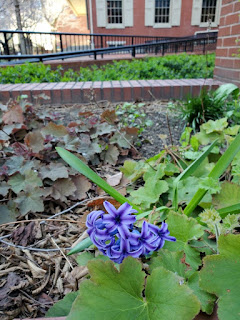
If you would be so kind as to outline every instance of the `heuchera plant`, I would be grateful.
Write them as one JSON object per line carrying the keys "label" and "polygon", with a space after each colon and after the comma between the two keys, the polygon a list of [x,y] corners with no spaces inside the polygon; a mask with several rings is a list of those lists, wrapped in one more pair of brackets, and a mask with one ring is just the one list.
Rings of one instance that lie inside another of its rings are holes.
{"label": "heuchera plant", "polygon": [[120,264],[126,256],[130,256],[137,258],[143,255],[147,255],[151,252],[161,249],[164,246],[165,240],[170,241],[176,241],[176,238],[169,236],[168,225],[163,222],[160,228],[145,221],[143,223],[141,233],[138,227],[134,226],[137,217],[132,213],[137,213],[137,210],[133,209],[131,205],[127,203],[122,204],[117,210],[110,202],[105,201],[104,206],[108,214],[106,214],[101,210],[91,212],[88,216],[86,222],[87,230],[91,240],[103,254],[109,257],[113,261]]}

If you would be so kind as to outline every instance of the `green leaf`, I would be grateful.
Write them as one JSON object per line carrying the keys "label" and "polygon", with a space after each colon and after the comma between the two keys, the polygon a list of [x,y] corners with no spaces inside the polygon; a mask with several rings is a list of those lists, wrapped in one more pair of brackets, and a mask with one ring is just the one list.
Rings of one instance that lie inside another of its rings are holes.
{"label": "green leaf", "polygon": [[185,276],[185,272],[187,268],[186,264],[183,263],[184,257],[184,252],[182,251],[171,252],[171,251],[164,249],[162,249],[158,251],[158,256],[151,259],[149,263],[150,265],[149,269],[151,273],[155,268],[159,267],[163,267],[168,270],[171,271],[179,276],[184,278]]}
{"label": "green leaf", "polygon": [[215,140],[196,160],[192,163],[175,179],[173,183],[173,207],[176,211],[178,207],[178,191],[179,187],[178,185],[180,181],[189,177],[190,177],[190,175],[194,173],[200,165],[206,158],[217,143],[217,140]]}
{"label": "green leaf", "polygon": [[118,159],[119,153],[118,149],[117,147],[113,145],[109,145],[109,146],[105,154],[104,161],[105,164],[116,165]]}
{"label": "green leaf", "polygon": [[206,313],[210,315],[213,311],[216,299],[216,296],[207,292],[203,290],[199,287],[199,272],[196,272],[190,276],[188,280],[188,286],[192,289],[194,293],[198,298],[201,304],[201,310]]}
{"label": "green leaf", "polygon": [[42,181],[38,176],[38,173],[33,171],[34,170],[27,170],[24,175],[19,174],[19,173],[11,177],[8,182],[11,187],[11,188],[15,193],[19,193],[21,191],[26,189],[27,187],[27,186],[31,185],[32,188],[39,187],[43,186]]}
{"label": "green leaf", "polygon": [[120,266],[120,273],[115,269],[112,262],[93,261],[89,262],[88,266],[91,276],[91,280],[87,280],[81,283],[78,296],[75,301],[67,320],[74,320],[78,319],[81,313],[81,320],[87,320],[91,319],[100,320],[104,319],[109,320],[115,319],[122,320],[130,319],[141,320],[149,319],[150,320],[164,320],[168,319],[191,320],[198,313],[200,308],[198,299],[193,295],[191,290],[184,285],[179,285],[179,278],[171,272],[162,268],[156,268],[148,278],[145,290],[145,300],[142,295],[144,287],[145,274],[142,270],[142,265],[135,259],[128,257]]}
{"label": "green leaf", "polygon": [[8,193],[8,189],[9,191],[10,187],[6,182],[7,181],[2,181],[0,180],[1,185],[0,186],[0,196],[1,194],[4,198]]}
{"label": "green leaf", "polygon": [[240,213],[240,203],[238,203],[238,204],[230,206],[229,206],[219,209],[218,210],[219,213],[222,218],[226,217],[229,214],[233,214]]}
{"label": "green leaf", "polygon": [[220,192],[221,188],[219,181],[210,177],[205,177],[200,179],[199,187],[207,191],[211,194],[215,194]]}
{"label": "green leaf", "polygon": [[191,240],[195,240],[199,238],[204,234],[203,227],[199,224],[198,224],[196,220],[192,218],[188,218],[184,215],[179,214],[174,212],[170,212],[166,221],[171,235],[172,236],[176,237],[177,241],[173,243],[174,242],[165,242],[164,248],[165,248],[171,251],[181,251],[183,250],[186,256],[186,262],[196,271],[201,264],[200,253],[194,248],[187,243]]}
{"label": "green leaf", "polygon": [[76,257],[76,262],[77,260],[78,265],[83,266],[87,266],[88,262],[92,260],[96,260],[97,259],[105,261],[110,261],[109,257],[104,255],[100,254],[99,255],[95,257],[94,253],[86,252],[84,252],[82,253]]}
{"label": "green leaf", "polygon": [[240,235],[227,234],[229,235],[221,235],[219,238],[218,245],[220,254],[204,257],[204,266],[200,273],[200,284],[201,288],[217,296],[218,298],[218,314],[219,320],[235,320],[239,318],[240,310],[239,298],[240,294]]}
{"label": "green leaf", "polygon": [[221,185],[221,189],[220,193],[213,196],[213,203],[216,208],[217,209],[218,209],[231,206],[237,204],[239,204],[240,200],[240,185],[235,184],[227,181],[224,181]]}
{"label": "green leaf", "polygon": [[96,184],[107,193],[120,203],[122,204],[126,202],[128,202],[135,209],[140,213],[141,211],[137,206],[132,203],[126,198],[113,188],[105,181],[101,178],[92,170],[78,158],[66,150],[62,149],[64,148],[57,147],[56,149],[59,155],[72,167],[78,171]]}
{"label": "green leaf", "polygon": [[148,165],[142,161],[138,161],[138,162],[130,160],[126,160],[124,163],[123,167],[120,169],[123,174],[131,181],[135,181],[141,177],[147,170],[149,167],[149,165]]}
{"label": "green leaf", "polygon": [[[210,177],[214,179],[219,179],[220,177],[224,172],[230,164],[231,162],[239,151],[240,149],[240,134],[238,134],[238,135],[233,141],[229,147],[217,162],[215,166],[209,174],[208,177]],[[191,201],[190,202],[184,210],[184,213],[189,216],[199,203],[207,191],[203,189],[200,188],[195,194]]]}
{"label": "green leaf", "polygon": [[218,133],[223,131],[228,125],[227,118],[223,118],[213,121],[214,120],[209,120],[209,121],[203,124],[202,123],[202,127],[206,132],[207,134],[211,133],[216,132]]}
{"label": "green leaf", "polygon": [[78,291],[74,292],[71,292],[65,295],[65,297],[61,300],[60,300],[51,307],[47,312],[45,316],[50,318],[53,317],[66,317],[69,313],[71,309],[72,305],[76,298],[79,293]]}

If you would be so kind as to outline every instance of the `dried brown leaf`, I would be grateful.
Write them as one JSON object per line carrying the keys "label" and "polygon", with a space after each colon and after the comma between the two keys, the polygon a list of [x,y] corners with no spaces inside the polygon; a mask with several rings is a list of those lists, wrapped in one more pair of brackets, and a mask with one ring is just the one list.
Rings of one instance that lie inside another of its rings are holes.
{"label": "dried brown leaf", "polygon": [[24,141],[27,146],[31,149],[33,153],[37,153],[43,150],[44,148],[44,138],[39,130],[38,131],[30,132],[25,136]]}
{"label": "dried brown leaf", "polygon": [[75,193],[69,198],[72,200],[81,200],[86,198],[86,192],[90,190],[91,186],[91,184],[87,178],[82,175],[80,175],[72,177],[72,180],[75,185],[76,189]]}
{"label": "dried brown leaf", "polygon": [[2,121],[6,124],[21,123],[25,122],[24,121],[23,111],[21,107],[17,102],[13,102],[9,107],[8,111],[4,113],[3,118],[2,116]]}
{"label": "dried brown leaf", "polygon": [[111,186],[114,186],[112,187],[119,185],[120,182],[122,178],[122,174],[123,176],[122,172],[120,172],[112,176],[110,175],[106,175],[107,179],[107,183]]}
{"label": "dried brown leaf", "polygon": [[74,194],[77,189],[74,183],[69,179],[59,179],[53,184],[52,188],[53,192],[52,193],[52,197],[57,200],[62,200],[60,201],[66,202],[67,200],[66,196],[67,197]]}
{"label": "dried brown leaf", "polygon": [[26,225],[21,225],[23,226],[19,227],[13,231],[11,236],[13,243],[24,246],[24,247],[30,244],[34,243],[35,239],[36,231],[35,226],[35,222],[33,221]]}

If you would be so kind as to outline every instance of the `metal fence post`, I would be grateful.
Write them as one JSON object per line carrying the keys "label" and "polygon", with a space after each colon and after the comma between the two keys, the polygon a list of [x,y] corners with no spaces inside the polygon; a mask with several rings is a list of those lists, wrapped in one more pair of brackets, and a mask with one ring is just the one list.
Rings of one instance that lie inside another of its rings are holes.
{"label": "metal fence post", "polygon": [[4,51],[5,51],[7,55],[11,55],[10,54],[8,43],[7,35],[4,31],[4,40],[5,42],[4,47]]}
{"label": "metal fence post", "polygon": [[132,50],[132,57],[135,57],[136,52],[135,51],[135,47],[133,47]]}
{"label": "metal fence post", "polygon": [[[100,38],[101,44],[101,48],[103,48],[103,36],[101,34]],[[101,54],[102,59],[103,58],[103,54]],[[95,60],[96,60],[96,59],[95,58]]]}
{"label": "metal fence post", "polygon": [[61,52],[63,52],[63,47],[62,38],[62,34],[60,34],[60,44]]}

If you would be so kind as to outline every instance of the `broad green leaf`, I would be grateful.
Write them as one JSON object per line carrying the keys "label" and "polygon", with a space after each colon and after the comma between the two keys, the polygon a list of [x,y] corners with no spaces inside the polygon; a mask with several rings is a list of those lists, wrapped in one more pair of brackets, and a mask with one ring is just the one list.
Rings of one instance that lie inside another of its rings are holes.
{"label": "broad green leaf", "polygon": [[13,156],[5,162],[5,164],[8,168],[8,174],[11,175],[19,171],[22,166],[24,162],[24,158],[21,156]]}
{"label": "broad green leaf", "polygon": [[198,313],[200,308],[198,299],[193,295],[191,290],[184,285],[179,285],[179,277],[161,267],[155,269],[148,278],[145,290],[145,300],[142,295],[144,287],[144,280],[146,275],[142,270],[142,265],[135,259],[128,257],[120,266],[120,273],[115,269],[112,262],[93,261],[89,262],[88,266],[91,276],[91,280],[87,280],[81,283],[78,295],[66,320],[77,320],[81,314],[81,320],[89,319],[102,320],[102,319],[109,320],[115,319],[122,320],[130,319],[141,320],[164,320],[168,319],[191,320]]}
{"label": "broad green leaf", "polygon": [[160,180],[165,174],[165,165],[160,163],[156,168],[154,168],[150,166],[148,168],[144,174],[143,177],[144,181],[146,182],[150,179]]}
{"label": "broad green leaf", "polygon": [[121,168],[121,172],[131,181],[135,181],[141,177],[147,170],[149,167],[150,166],[142,161],[138,161],[138,162],[130,160],[126,160],[124,163],[123,167]]}
{"label": "broad green leaf", "polygon": [[87,265],[89,261],[99,259],[105,261],[110,261],[109,257],[104,255],[100,254],[99,255],[95,257],[94,253],[92,253],[85,251],[76,257],[76,262],[77,260],[78,265],[83,266],[87,266]]}
{"label": "broad green leaf", "polygon": [[65,297],[54,304],[47,312],[45,316],[50,318],[53,317],[66,317],[69,313],[71,309],[72,305],[76,298],[79,293],[78,291],[74,292],[71,292],[65,295]]}
{"label": "broad green leaf", "polygon": [[184,257],[184,252],[182,251],[171,252],[171,251],[164,249],[162,249],[158,251],[158,256],[156,257],[151,258],[149,267],[150,273],[156,268],[159,267],[163,267],[168,270],[184,278],[185,276],[185,272],[187,268],[186,264],[183,263]]}
{"label": "broad green leaf", "polygon": [[199,187],[207,191],[211,194],[215,194],[220,192],[221,188],[219,181],[210,177],[205,177],[200,179]]}
{"label": "broad green leaf", "polygon": [[8,183],[11,187],[11,188],[15,193],[19,193],[20,191],[25,190],[27,186],[31,185],[32,188],[39,187],[43,186],[42,181],[38,176],[38,173],[33,171],[34,170],[27,170],[24,175],[19,174],[19,173],[13,176],[9,179]]}
{"label": "broad green leaf", "polygon": [[144,186],[145,187],[141,187],[137,190],[130,193],[134,203],[138,204],[143,209],[148,209],[152,203],[156,203],[159,199],[161,194],[162,194],[168,191],[168,185],[166,181],[162,180],[148,179]]}
{"label": "broad green leaf", "polygon": [[239,318],[240,310],[239,298],[240,294],[240,235],[227,234],[229,235],[221,235],[219,238],[218,245],[220,254],[204,257],[204,266],[200,273],[200,285],[202,289],[214,294],[218,297],[218,314],[219,320],[235,320]]}
{"label": "broad green leaf", "polygon": [[171,211],[168,215],[168,217],[166,221],[168,225],[169,229],[171,235],[184,242],[195,239],[195,240],[199,238],[204,234],[203,227],[193,218],[189,218],[182,214],[181,214]]}
{"label": "broad green leaf", "polygon": [[173,251],[181,251],[183,250],[186,256],[186,262],[195,270],[199,269],[198,268],[201,264],[200,253],[188,244],[189,241],[194,239],[195,240],[199,238],[204,234],[203,227],[199,224],[198,224],[196,220],[192,218],[188,218],[184,215],[179,214],[174,212],[170,212],[166,221],[168,224],[168,228],[170,232],[171,236],[176,237],[177,241],[175,243],[166,241],[164,247],[166,249]]}
{"label": "broad green leaf", "polygon": [[224,130],[224,133],[228,135],[232,135],[234,136],[238,134],[240,127],[240,125],[235,125],[235,126],[227,128]]}
{"label": "broad green leaf", "polygon": [[199,287],[199,272],[196,272],[190,276],[188,280],[188,286],[192,289],[194,293],[198,298],[201,304],[201,310],[209,315],[212,314],[216,299],[216,296],[207,292],[203,290]]}
{"label": "broad green leaf", "polygon": [[[238,134],[238,135],[234,140],[229,147],[221,157],[218,161],[213,169],[209,174],[208,177],[210,177],[214,179],[219,179],[222,174],[223,174],[234,158],[239,151],[240,149],[240,134]],[[185,215],[190,215],[200,202],[203,197],[206,193],[207,191],[199,188],[190,202],[184,210]]]}
{"label": "broad green leaf", "polygon": [[224,181],[221,185],[221,189],[220,193],[213,196],[213,203],[217,210],[218,209],[230,206],[237,204],[239,204],[240,200],[240,185],[235,184],[227,181]]}
{"label": "broad green leaf", "polygon": [[135,209],[140,213],[141,211],[137,206],[132,203],[126,198],[113,188],[105,181],[101,178],[92,170],[78,158],[74,155],[67,151],[62,148],[57,147],[56,149],[59,154],[63,159],[65,161],[72,167],[78,171],[96,184],[101,188],[107,193],[120,203],[122,204],[126,202],[128,202]]}
{"label": "broad green leaf", "polygon": [[222,132],[228,125],[227,118],[223,118],[213,121],[214,120],[209,120],[209,121],[203,124],[202,123],[202,127],[206,132],[207,134],[215,132]]}

